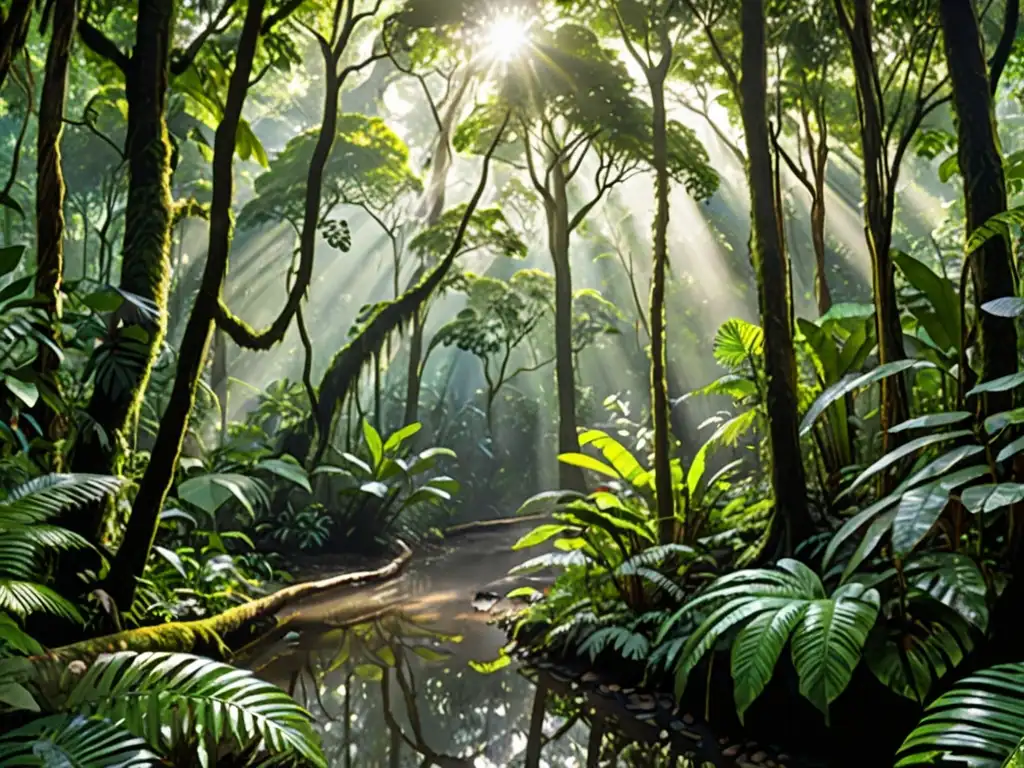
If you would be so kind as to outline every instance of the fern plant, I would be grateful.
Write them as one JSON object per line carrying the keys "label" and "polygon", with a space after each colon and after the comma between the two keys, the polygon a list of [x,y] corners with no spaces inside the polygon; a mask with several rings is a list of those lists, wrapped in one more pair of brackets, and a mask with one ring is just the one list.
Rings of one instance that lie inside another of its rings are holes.
{"label": "fern plant", "polygon": [[49,474],[28,481],[7,492],[0,502],[0,642],[22,651],[35,648],[34,641],[18,629],[18,621],[34,613],[47,613],[81,623],[82,618],[75,606],[41,581],[40,574],[45,574],[49,556],[56,552],[90,546],[81,536],[48,522],[58,515],[86,503],[97,501],[118,490],[121,484],[119,479],[107,476],[80,474]]}
{"label": "fern plant", "polygon": [[[737,713],[741,717],[766,686],[785,647],[789,643],[802,694],[828,718],[828,707],[848,685],[879,611],[880,593],[861,584],[847,584],[828,595],[818,575],[800,561],[782,559],[776,569],[741,570],[717,579],[705,592],[686,603],[663,623],[655,642],[670,644],[667,660],[675,665],[676,696],[682,696],[690,673],[704,655],[735,630],[739,630],[731,642],[731,664]],[[672,635],[680,620],[699,611],[705,617],[696,630],[681,637]]]}
{"label": "fern plant", "polygon": [[206,768],[229,752],[247,759],[250,764],[288,762],[325,767],[326,763],[308,713],[280,689],[230,665],[189,654],[121,652],[100,657],[82,672],[83,662],[73,662],[69,668],[51,667],[45,662],[25,662],[7,670],[7,676],[33,692],[31,698],[23,700],[19,709],[49,713],[0,738],[0,759],[6,764],[54,764],[32,759],[44,754],[62,758],[58,765],[152,765],[159,762],[154,755],[165,755],[176,765],[198,763]]}
{"label": "fern plant", "polygon": [[1019,768],[1024,751],[1024,663],[1019,662],[995,666],[968,677],[928,706],[918,726],[907,738],[897,754],[896,767],[934,765],[969,765],[973,768]]}

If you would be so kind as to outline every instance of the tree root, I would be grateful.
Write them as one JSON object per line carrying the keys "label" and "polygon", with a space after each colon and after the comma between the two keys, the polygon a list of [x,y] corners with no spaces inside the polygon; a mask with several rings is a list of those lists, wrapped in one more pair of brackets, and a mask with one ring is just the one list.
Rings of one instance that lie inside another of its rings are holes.
{"label": "tree root", "polygon": [[210,618],[181,622],[172,622],[150,627],[142,627],[78,642],[51,650],[46,658],[65,663],[77,660],[90,662],[101,654],[122,651],[157,651],[198,653],[217,659],[229,659],[233,651],[274,630],[279,624],[277,613],[300,600],[344,587],[358,587],[396,577],[408,564],[412,555],[411,550],[399,540],[400,553],[388,564],[376,570],[342,574],[335,577],[292,585],[267,596],[230,609]]}

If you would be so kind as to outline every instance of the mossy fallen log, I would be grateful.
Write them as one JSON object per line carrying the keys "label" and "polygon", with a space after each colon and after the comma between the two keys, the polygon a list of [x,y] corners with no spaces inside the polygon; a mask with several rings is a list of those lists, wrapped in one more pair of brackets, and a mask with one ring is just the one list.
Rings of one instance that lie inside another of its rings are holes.
{"label": "mossy fallen log", "polygon": [[345,587],[358,587],[396,577],[408,564],[413,552],[399,540],[400,553],[386,565],[376,570],[348,573],[325,579],[292,585],[264,597],[232,608],[216,616],[197,620],[167,623],[149,627],[142,627],[78,642],[51,650],[47,658],[66,663],[76,660],[91,661],[101,654],[127,650],[136,652],[157,651],[190,652],[226,660],[238,649],[277,627],[279,612],[301,600]]}

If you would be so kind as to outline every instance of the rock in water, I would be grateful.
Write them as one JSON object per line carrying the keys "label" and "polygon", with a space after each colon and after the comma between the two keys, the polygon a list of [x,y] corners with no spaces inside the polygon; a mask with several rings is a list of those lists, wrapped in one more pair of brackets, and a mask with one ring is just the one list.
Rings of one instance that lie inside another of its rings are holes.
{"label": "rock in water", "polygon": [[477,592],[471,604],[475,610],[481,612],[489,612],[501,599],[500,595],[493,592],[483,591]]}

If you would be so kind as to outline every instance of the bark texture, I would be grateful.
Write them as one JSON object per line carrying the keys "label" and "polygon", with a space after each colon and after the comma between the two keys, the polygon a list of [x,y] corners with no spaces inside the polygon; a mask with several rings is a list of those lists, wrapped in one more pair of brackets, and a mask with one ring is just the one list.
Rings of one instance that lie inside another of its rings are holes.
{"label": "bark texture", "polygon": [[[1007,193],[1001,152],[999,148],[989,74],[984,55],[977,16],[971,4],[962,0],[941,0],[939,6],[957,121],[959,166],[964,182],[967,237],[994,215],[1007,210]],[[1014,373],[1018,370],[1017,335],[1013,318],[997,317],[981,309],[983,304],[994,299],[1015,295],[1015,283],[1009,242],[1004,238],[995,236],[970,256],[980,359],[979,381],[986,381]],[[987,414],[1012,408],[1013,392],[1007,391],[985,395],[984,409]]]}
{"label": "bark texture", "polygon": [[[47,336],[56,349],[62,345],[59,329],[62,313],[61,293],[64,264],[63,244],[65,224],[64,209],[66,190],[61,168],[60,144],[71,49],[75,34],[77,15],[77,0],[56,0],[48,9],[52,28],[40,101],[37,134],[37,186],[36,191],[37,263],[35,297],[48,319]],[[60,391],[58,373],[60,358],[55,348],[41,344],[35,366],[40,388],[49,392],[51,398],[41,398],[36,407],[36,414],[46,438],[52,441],[61,438],[63,430],[63,415],[55,407]],[[55,470],[60,471],[59,453],[54,453]]]}
{"label": "bark texture", "polygon": [[[117,474],[129,444],[148,381],[166,331],[166,307],[169,282],[172,205],[170,185],[171,151],[166,122],[170,46],[174,15],[174,0],[140,0],[134,50],[130,58],[121,61],[125,74],[128,119],[125,152],[129,175],[119,289],[140,298],[150,309],[142,312],[134,302],[124,302],[118,312],[121,325],[111,332],[117,362],[128,376],[128,384],[108,388],[96,386],[86,410],[96,429],[83,430],[71,466],[77,472]],[[84,508],[68,522],[69,527],[93,541],[98,541],[105,527],[109,505],[99,504]],[[83,39],[88,43],[96,34],[87,26],[83,28]]]}
{"label": "bark texture", "polygon": [[765,340],[765,362],[767,378],[767,407],[772,457],[772,482],[775,498],[777,520],[785,526],[786,547],[788,552],[813,529],[807,506],[806,484],[798,430],[797,384],[787,260],[781,236],[773,181],[774,177],[767,119],[766,31],[763,0],[743,0],[741,20],[742,34],[741,74],[741,109],[747,150],[752,212],[752,247]]}
{"label": "bark texture", "polygon": [[34,0],[14,0],[8,10],[0,9],[0,87],[4,83],[13,60],[24,46],[29,30]]}

